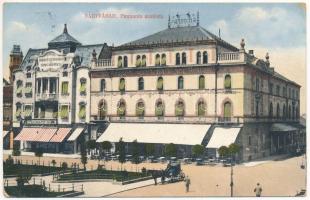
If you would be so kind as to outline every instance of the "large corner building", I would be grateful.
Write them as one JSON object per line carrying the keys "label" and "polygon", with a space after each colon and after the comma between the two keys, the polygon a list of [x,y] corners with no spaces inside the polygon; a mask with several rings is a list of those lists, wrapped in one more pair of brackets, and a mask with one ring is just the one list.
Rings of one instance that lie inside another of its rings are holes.
{"label": "large corner building", "polygon": [[305,140],[299,125],[300,86],[276,72],[275,68],[271,66],[268,53],[264,59],[257,58],[252,50],[245,51],[245,41],[241,40],[239,49],[200,26],[197,17],[192,19],[195,23],[183,25],[174,21],[170,21],[167,29],[128,43],[116,47],[105,44],[83,45],[71,36],[65,27],[63,33],[48,43],[48,48],[38,49],[29,49],[19,69],[15,70],[14,77],[13,124],[16,134],[15,140],[20,142],[21,149],[30,151],[40,147],[50,152],[78,152],[80,143],[90,140],[118,142],[120,138],[129,143],[135,140],[143,144],[152,143],[156,145],[156,154],[162,154],[165,144],[173,143],[178,145],[178,156],[188,156],[191,152],[191,147],[196,144],[205,145],[208,155],[217,155],[217,149],[221,146],[236,143],[241,146],[240,159],[245,161],[280,153],[287,153],[305,145]]}

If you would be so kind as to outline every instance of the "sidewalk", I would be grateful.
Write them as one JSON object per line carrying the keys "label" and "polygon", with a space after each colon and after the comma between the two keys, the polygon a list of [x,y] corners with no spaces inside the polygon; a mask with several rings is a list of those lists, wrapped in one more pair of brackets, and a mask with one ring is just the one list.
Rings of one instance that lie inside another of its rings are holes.
{"label": "sidewalk", "polygon": [[[82,157],[78,154],[63,154],[57,153],[59,154],[48,153],[44,153],[44,157],[48,157],[63,158],[79,158]],[[35,156],[34,152],[27,152],[21,151],[21,155],[28,156]],[[12,154],[12,150],[3,150],[3,154],[10,155]]]}
{"label": "sidewalk", "polygon": [[260,159],[258,159],[254,161],[247,162],[240,164],[246,167],[250,167],[266,163],[284,159],[289,157],[289,155],[285,154],[281,155],[276,155],[267,157]]}

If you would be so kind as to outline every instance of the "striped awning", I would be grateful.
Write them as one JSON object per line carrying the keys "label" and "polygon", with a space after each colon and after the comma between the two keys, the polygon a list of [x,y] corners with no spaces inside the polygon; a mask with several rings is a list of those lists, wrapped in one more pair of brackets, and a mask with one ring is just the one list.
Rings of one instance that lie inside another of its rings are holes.
{"label": "striped awning", "polygon": [[3,131],[3,138],[4,138],[8,135],[9,131]]}
{"label": "striped awning", "polygon": [[39,128],[23,128],[20,133],[16,136],[14,140],[21,141],[35,141],[34,139],[37,137]]}
{"label": "striped awning", "polygon": [[71,128],[59,128],[58,130],[53,136],[50,140],[49,142],[55,142],[59,143],[64,141],[64,140],[70,132],[71,130]]}
{"label": "striped awning", "polygon": [[50,140],[56,132],[57,130],[57,128],[40,128],[38,131],[38,133],[34,141],[41,142],[49,142]]}
{"label": "striped awning", "polygon": [[67,141],[75,141],[83,131],[84,129],[84,127],[78,127],[78,129],[77,127],[68,139]]}

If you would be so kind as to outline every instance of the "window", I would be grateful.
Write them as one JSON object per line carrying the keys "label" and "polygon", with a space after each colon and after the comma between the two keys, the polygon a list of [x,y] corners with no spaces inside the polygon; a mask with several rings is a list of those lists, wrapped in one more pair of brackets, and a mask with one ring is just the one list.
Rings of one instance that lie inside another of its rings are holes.
{"label": "window", "polygon": [[273,105],[274,104],[270,103],[269,108],[269,117],[273,117]]}
{"label": "window", "polygon": [[202,75],[200,75],[199,78],[199,87],[197,88],[201,89],[205,89],[205,77]]}
{"label": "window", "polygon": [[31,82],[27,82],[24,91],[25,89],[25,93],[26,97],[31,97],[32,95],[32,83]]}
{"label": "window", "polygon": [[284,86],[282,89],[282,93],[283,97],[286,97],[286,88]]}
{"label": "window", "polygon": [[156,54],[155,59],[155,66],[160,66],[160,55],[158,54]]}
{"label": "window", "polygon": [[162,54],[161,57],[161,66],[166,66],[166,54]]}
{"label": "window", "polygon": [[296,99],[299,99],[299,94],[297,90],[296,93]]}
{"label": "window", "polygon": [[157,80],[157,90],[163,90],[164,85],[163,84],[163,78],[161,77],[160,76]]}
{"label": "window", "polygon": [[207,64],[208,62],[208,55],[206,51],[204,51],[203,54],[203,64]]}
{"label": "window", "polygon": [[259,78],[256,78],[256,91],[259,91]]}
{"label": "window", "polygon": [[289,98],[291,98],[291,88],[289,88]]}
{"label": "window", "polygon": [[136,67],[141,67],[141,62],[142,64],[141,59],[140,55],[137,55],[136,60]]}
{"label": "window", "polygon": [[283,111],[282,109],[283,114],[282,115],[283,119],[287,118],[286,117],[286,107],[284,103],[283,107]]}
{"label": "window", "polygon": [[226,75],[225,77],[224,84],[224,88],[227,89],[231,89],[231,76],[230,75]]}
{"label": "window", "polygon": [[224,119],[225,121],[230,119],[231,117],[232,112],[231,111],[231,103],[229,102],[225,102],[224,105]]}
{"label": "window", "polygon": [[17,81],[17,86],[16,93],[17,97],[22,97],[23,82],[20,80]]}
{"label": "window", "polygon": [[276,95],[278,95],[279,97],[280,93],[280,86],[278,84],[276,87]]}
{"label": "window", "polygon": [[269,92],[272,96],[273,92],[273,83],[269,83]]}
{"label": "window", "polygon": [[288,109],[288,117],[290,120],[291,116],[291,106],[289,104]]}
{"label": "window", "polygon": [[180,54],[178,53],[176,53],[176,65],[180,65]]}
{"label": "window", "polygon": [[68,119],[69,113],[69,106],[67,105],[61,105],[60,110],[60,118],[63,119]]}
{"label": "window", "polygon": [[127,56],[124,56],[124,67],[128,67],[128,60]]}
{"label": "window", "polygon": [[99,120],[101,120],[105,119],[107,113],[107,109],[106,102],[102,100],[102,102],[101,100],[98,106],[98,110]]}
{"label": "window", "polygon": [[26,105],[25,107],[24,116],[25,118],[30,119],[32,116],[32,106],[30,105]]}
{"label": "window", "polygon": [[155,115],[158,117],[163,117],[164,115],[164,105],[162,101],[160,100],[158,100],[155,107]]}
{"label": "window", "polygon": [[80,80],[80,95],[86,95],[86,79],[82,78]]}
{"label": "window", "polygon": [[186,53],[184,51],[182,54],[182,63],[184,66],[187,62],[186,57]]}
{"label": "window", "polygon": [[199,117],[201,117],[205,116],[206,112],[206,109],[205,104],[203,100],[200,100],[198,103],[197,109],[199,110],[197,112]]}
{"label": "window", "polygon": [[138,80],[138,90],[144,90],[144,81],[143,77],[140,77]]}
{"label": "window", "polygon": [[126,105],[124,100],[120,100],[118,104],[117,113],[118,116],[120,117],[124,117],[126,113]]}
{"label": "window", "polygon": [[196,64],[201,64],[201,52],[197,52],[196,55]]}
{"label": "window", "polygon": [[121,78],[119,84],[119,89],[121,92],[125,92],[125,79],[123,78]]}
{"label": "window", "polygon": [[120,55],[118,58],[117,67],[121,68],[122,66],[123,68],[122,58]]}
{"label": "window", "polygon": [[[251,136],[249,136],[248,139],[248,145],[251,145]],[[251,160],[251,158],[248,159]]]}
{"label": "window", "polygon": [[175,115],[178,117],[183,117],[185,112],[184,106],[184,102],[181,100],[180,100],[176,103],[175,108]]}
{"label": "window", "polygon": [[27,78],[31,78],[31,73],[29,72],[27,72],[26,75]]}
{"label": "window", "polygon": [[66,71],[65,71],[62,73],[63,77],[67,77],[68,76],[68,72]]}
{"label": "window", "polygon": [[101,79],[100,84],[100,92],[101,92],[105,91],[106,85],[105,79]]}
{"label": "window", "polygon": [[276,115],[279,120],[280,117],[280,107],[278,102],[277,106]]}
{"label": "window", "polygon": [[178,89],[183,89],[184,87],[184,78],[181,76],[179,76],[178,79]]}
{"label": "window", "polygon": [[143,101],[139,101],[136,105],[136,115],[139,117],[143,117],[145,112],[145,107]]}
{"label": "window", "polygon": [[85,103],[80,103],[79,113],[79,117],[81,120],[85,120],[86,116],[86,107]]}
{"label": "window", "polygon": [[146,66],[146,56],[144,54],[142,57],[142,61],[141,66],[144,67]]}
{"label": "window", "polygon": [[61,94],[64,95],[68,95],[69,94],[68,91],[68,82],[62,82],[62,87]]}
{"label": "window", "polygon": [[16,106],[16,111],[15,115],[18,120],[21,116],[22,112],[22,104],[21,103],[17,103]]}

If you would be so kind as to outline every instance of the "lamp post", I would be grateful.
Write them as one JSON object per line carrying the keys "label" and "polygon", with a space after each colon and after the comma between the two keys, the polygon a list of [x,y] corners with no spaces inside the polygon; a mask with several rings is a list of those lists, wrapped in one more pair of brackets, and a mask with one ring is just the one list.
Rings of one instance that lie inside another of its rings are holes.
{"label": "lamp post", "polygon": [[231,190],[231,197],[233,197],[233,170],[232,159],[232,155],[231,158],[231,180],[230,184]]}

